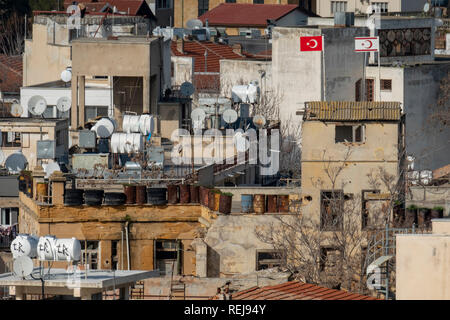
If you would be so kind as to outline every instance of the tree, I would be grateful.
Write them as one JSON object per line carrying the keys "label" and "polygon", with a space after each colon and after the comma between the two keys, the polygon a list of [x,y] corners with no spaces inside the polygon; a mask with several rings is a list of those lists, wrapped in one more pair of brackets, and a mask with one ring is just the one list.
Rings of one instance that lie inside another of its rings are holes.
{"label": "tree", "polygon": [[39,10],[43,11],[60,10],[62,9],[63,1],[65,0],[29,0],[29,3],[31,10],[35,11],[39,11]]}
{"label": "tree", "polygon": [[13,12],[8,18],[0,20],[0,53],[8,55],[18,55],[22,54],[24,50],[25,28],[25,24],[24,20],[17,12]]}

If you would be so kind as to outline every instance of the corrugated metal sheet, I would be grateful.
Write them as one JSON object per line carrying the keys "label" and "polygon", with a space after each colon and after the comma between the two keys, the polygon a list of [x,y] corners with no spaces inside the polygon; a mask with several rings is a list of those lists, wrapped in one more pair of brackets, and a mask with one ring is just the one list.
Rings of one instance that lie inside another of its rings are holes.
{"label": "corrugated metal sheet", "polygon": [[291,281],[279,285],[262,287],[263,288],[253,287],[247,290],[233,294],[232,299],[235,300],[377,300],[376,298],[368,296],[353,293],[341,290],[331,289],[311,284],[308,284],[297,281]]}
{"label": "corrugated metal sheet", "polygon": [[395,121],[399,121],[401,116],[401,111],[400,102],[374,102],[334,101],[328,102],[316,101],[314,102],[307,102],[305,111],[304,120],[336,121],[349,121],[372,120]]}

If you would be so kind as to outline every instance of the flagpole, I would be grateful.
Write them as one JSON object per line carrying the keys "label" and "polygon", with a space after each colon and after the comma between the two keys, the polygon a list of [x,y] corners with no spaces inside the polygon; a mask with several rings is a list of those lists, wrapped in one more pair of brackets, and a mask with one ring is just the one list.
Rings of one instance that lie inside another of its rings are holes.
{"label": "flagpole", "polygon": [[365,70],[366,64],[366,57],[367,53],[365,52],[364,51],[363,66],[363,71],[362,88],[362,100],[360,101],[366,101],[366,79],[365,81],[366,73],[366,68]]}
{"label": "flagpole", "polygon": [[324,39],[324,35],[322,35],[322,49],[321,53],[322,57],[322,62],[323,68],[322,67],[323,76],[323,101],[326,101],[326,81],[325,64],[325,57],[324,52],[325,46],[324,48],[325,43]]}

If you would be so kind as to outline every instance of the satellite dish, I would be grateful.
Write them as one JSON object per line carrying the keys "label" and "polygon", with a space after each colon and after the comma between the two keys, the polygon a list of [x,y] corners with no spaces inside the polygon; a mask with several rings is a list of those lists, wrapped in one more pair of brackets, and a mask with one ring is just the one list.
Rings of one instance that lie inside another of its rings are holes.
{"label": "satellite dish", "polygon": [[62,112],[67,112],[71,107],[71,99],[67,97],[62,97],[58,99],[57,102],[56,106],[59,111]]}
{"label": "satellite dish", "polygon": [[112,119],[108,118],[101,118],[91,129],[91,131],[95,131],[98,137],[103,138],[107,138],[111,136],[116,128],[116,126]]}
{"label": "satellite dish", "polygon": [[265,117],[261,115],[255,115],[253,118],[253,123],[257,128],[261,128],[265,125],[266,121]]}
{"label": "satellite dish", "polygon": [[196,121],[197,122],[202,121],[206,118],[206,114],[204,110],[200,108],[197,108],[193,110],[192,109],[191,116],[192,121]]}
{"label": "satellite dish", "polygon": [[18,173],[26,168],[27,162],[26,158],[25,157],[21,152],[16,152],[18,153],[14,153],[7,157],[6,161],[5,162],[5,166],[11,174],[12,173]]}
{"label": "satellite dish", "polygon": [[13,103],[11,107],[11,111],[10,112],[13,117],[18,117],[22,116],[23,112],[23,109],[21,105],[17,103]]}
{"label": "satellite dish", "polygon": [[371,15],[373,14],[374,10],[374,6],[370,5],[369,5],[366,10],[366,14]]}
{"label": "satellite dish", "polygon": [[228,109],[223,112],[223,118],[225,122],[230,124],[235,122],[237,120],[238,116],[236,111],[232,109]]}
{"label": "satellite dish", "polygon": [[20,256],[14,260],[13,266],[13,270],[15,275],[23,278],[30,275],[33,271],[33,262],[31,258],[27,256]]}
{"label": "satellite dish", "polygon": [[191,96],[194,92],[195,90],[193,84],[189,82],[185,82],[181,85],[180,89],[180,93],[184,96]]}
{"label": "satellite dish", "polygon": [[32,114],[36,116],[42,115],[45,111],[47,106],[47,103],[44,97],[37,95],[34,96],[29,99],[28,104],[28,111]]}
{"label": "satellite dish", "polygon": [[45,174],[46,172],[45,178],[49,178],[53,173],[53,172],[57,171],[61,171],[59,166],[58,163],[54,162],[47,164],[42,164]]}
{"label": "satellite dish", "polygon": [[71,68],[69,68],[61,72],[61,80],[65,82],[70,82],[72,78],[72,75]]}
{"label": "satellite dish", "polygon": [[425,3],[423,10],[426,14],[427,13],[430,11],[430,5],[427,1],[427,3]]}
{"label": "satellite dish", "polygon": [[203,26],[203,22],[201,20],[197,19],[190,19],[192,20],[188,20],[186,24],[187,29],[193,29],[202,28]]}

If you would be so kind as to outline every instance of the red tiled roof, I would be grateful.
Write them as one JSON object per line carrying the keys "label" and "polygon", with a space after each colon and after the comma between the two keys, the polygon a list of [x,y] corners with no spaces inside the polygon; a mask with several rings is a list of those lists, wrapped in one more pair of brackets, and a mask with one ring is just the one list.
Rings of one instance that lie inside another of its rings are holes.
{"label": "red tiled roof", "polygon": [[0,91],[5,92],[20,92],[20,88],[22,85],[22,79],[23,63],[22,56],[9,56],[0,54]]}
{"label": "red tiled roof", "polygon": [[[147,1],[143,0],[111,0],[95,2],[91,1],[78,1],[79,4],[84,4],[87,12],[98,12],[108,3],[113,7],[115,6],[119,12],[125,12],[130,15],[137,15],[141,7]],[[65,0],[64,5],[65,8],[72,4],[73,0]]]}
{"label": "red tiled roof", "polygon": [[450,164],[449,164],[445,166],[434,170],[433,171],[432,175],[433,179],[439,179],[444,177],[450,174]]}
{"label": "red tiled roof", "polygon": [[[194,72],[213,72],[217,73],[220,72],[220,59],[242,59],[246,58],[232,51],[234,49],[228,45],[204,41],[200,42],[195,40],[191,41],[184,40],[184,54],[177,50],[177,43],[172,40],[171,47],[172,55],[177,56],[194,57]],[[205,71],[205,51],[207,51],[207,56],[206,58],[207,62]]]}
{"label": "red tiled roof", "polygon": [[207,18],[209,26],[246,26],[265,27],[267,24],[267,19],[272,19],[276,20],[297,9],[298,5],[263,4],[247,4],[223,3],[199,17],[199,18],[204,24]]}
{"label": "red tiled roof", "polygon": [[232,295],[232,300],[379,300],[373,297],[348,292],[341,290],[331,289],[311,284],[308,284],[297,281],[292,281],[281,284],[272,286],[261,287],[263,288],[255,287],[236,293]]}

